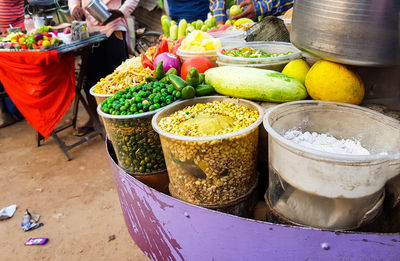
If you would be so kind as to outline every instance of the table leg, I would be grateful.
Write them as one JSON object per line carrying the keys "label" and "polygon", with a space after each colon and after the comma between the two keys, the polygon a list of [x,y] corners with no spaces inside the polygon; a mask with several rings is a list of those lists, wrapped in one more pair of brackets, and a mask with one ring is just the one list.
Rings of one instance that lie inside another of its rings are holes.
{"label": "table leg", "polygon": [[[79,69],[77,85],[76,87],[77,89],[76,93],[80,92],[83,88],[84,80],[86,73],[87,69],[87,65],[89,54],[90,54],[91,46],[87,46],[80,52],[81,62],[80,69]],[[78,114],[79,102],[80,96],[76,95],[74,100],[73,111],[73,115],[72,122],[75,130],[77,128],[76,123]]]}
{"label": "table leg", "polygon": [[[68,161],[72,159],[68,153],[68,151],[77,146],[81,144],[94,138],[99,135],[105,140],[105,133],[103,128],[99,120],[89,107],[86,98],[82,95],[82,91],[84,83],[84,79],[87,69],[87,63],[91,48],[91,45],[84,48],[76,55],[80,55],[82,59],[80,69],[78,75],[78,80],[75,89],[75,94],[76,94],[73,105],[73,114],[71,123],[58,127],[50,134],[55,140],[60,148],[67,157]],[[92,134],[82,138],[78,141],[68,146],[61,139],[57,134],[59,132],[67,128],[72,126],[76,129],[76,125],[79,107],[79,102],[81,102],[84,108],[87,112],[94,125],[95,130]],[[38,132],[38,146],[40,146],[40,142],[43,138]]]}
{"label": "table leg", "polygon": [[53,131],[51,135],[55,140],[58,144],[61,149],[66,156],[68,160],[69,161],[73,159],[69,156],[68,151],[69,149],[67,145],[66,147],[66,144],[60,139],[55,131]]}

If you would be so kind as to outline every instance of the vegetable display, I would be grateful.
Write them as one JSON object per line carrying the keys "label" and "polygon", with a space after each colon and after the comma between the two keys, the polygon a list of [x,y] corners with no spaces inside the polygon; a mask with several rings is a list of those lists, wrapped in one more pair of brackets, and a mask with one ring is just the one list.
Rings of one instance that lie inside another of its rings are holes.
{"label": "vegetable display", "polygon": [[210,69],[205,72],[205,80],[206,84],[211,85],[218,93],[233,97],[242,98],[259,101],[280,102],[285,102],[305,99],[308,95],[305,86],[294,78],[275,71],[244,67],[230,66],[224,66]]}
{"label": "vegetable display", "polygon": [[291,51],[287,52],[277,53],[268,53],[258,49],[256,49],[249,47],[243,47],[243,48],[223,49],[221,50],[221,54],[228,56],[234,57],[253,58],[262,58],[275,57],[292,54],[292,52]]}
{"label": "vegetable display", "polygon": [[210,18],[205,21],[199,20],[195,21],[190,24],[189,25],[185,19],[181,19],[178,23],[173,20],[171,20],[164,14],[161,18],[161,23],[163,32],[166,37],[172,40],[177,40],[182,37],[187,35],[195,30],[200,30],[204,32],[208,30],[218,28],[215,17]]}
{"label": "vegetable display", "polygon": [[246,18],[241,18],[237,20],[227,20],[224,25],[217,25],[215,17],[211,17],[211,18],[204,21],[200,20],[194,21],[190,24],[184,19],[182,19],[178,22],[171,20],[165,14],[161,18],[162,29],[164,36],[172,40],[178,40],[196,30],[199,30],[203,32],[215,32],[229,30],[237,30],[246,31],[254,22],[253,20]]}
{"label": "vegetable display", "polygon": [[190,71],[187,77],[187,82],[178,76],[175,68],[169,69],[167,73],[164,72],[163,61],[160,61],[155,70],[155,77],[146,77],[146,81],[150,82],[159,81],[165,84],[169,84],[173,86],[175,92],[179,94],[182,99],[189,99],[197,96],[197,97],[209,95],[215,93],[214,87],[203,83],[205,78],[204,74],[199,74],[198,70],[194,66]]}
{"label": "vegetable display", "polygon": [[43,49],[47,48],[49,46],[56,46],[64,43],[54,35],[57,33],[49,32],[50,26],[42,26],[35,31],[27,35],[20,33],[11,33],[1,41],[5,42],[9,42],[9,44],[4,46],[5,48],[12,49],[20,50]]}

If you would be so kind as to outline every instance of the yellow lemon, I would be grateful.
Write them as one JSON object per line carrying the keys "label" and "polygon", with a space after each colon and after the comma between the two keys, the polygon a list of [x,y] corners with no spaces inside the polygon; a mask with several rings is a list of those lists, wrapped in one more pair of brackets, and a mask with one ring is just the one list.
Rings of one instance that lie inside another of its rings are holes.
{"label": "yellow lemon", "polygon": [[305,61],[301,59],[297,59],[290,62],[286,65],[282,71],[282,74],[284,74],[292,77],[296,79],[302,83],[304,86],[305,82],[305,79],[310,67]]}
{"label": "yellow lemon", "polygon": [[358,74],[348,69],[346,66],[332,62],[321,60],[314,64],[306,75],[305,84],[308,94],[315,100],[333,101],[353,104],[357,105],[361,103],[364,97],[365,91],[363,82]]}

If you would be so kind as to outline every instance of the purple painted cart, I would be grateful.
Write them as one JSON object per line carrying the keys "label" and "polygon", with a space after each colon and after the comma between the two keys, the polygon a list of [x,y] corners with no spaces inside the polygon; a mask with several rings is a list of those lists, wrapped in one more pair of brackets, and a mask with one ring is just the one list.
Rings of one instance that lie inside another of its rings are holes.
{"label": "purple painted cart", "polygon": [[127,228],[132,238],[145,254],[153,260],[386,260],[400,260],[400,234],[384,234],[341,232],[324,231],[315,229],[288,226],[242,218],[210,210],[186,203],[159,192],[147,186],[134,178],[121,169],[109,153],[109,157],[114,178]]}

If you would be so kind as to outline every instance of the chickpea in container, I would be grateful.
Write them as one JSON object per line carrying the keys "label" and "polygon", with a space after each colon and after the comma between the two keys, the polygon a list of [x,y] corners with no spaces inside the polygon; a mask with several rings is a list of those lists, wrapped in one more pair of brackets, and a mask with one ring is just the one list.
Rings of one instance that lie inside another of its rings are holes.
{"label": "chickpea in container", "polygon": [[169,189],[172,196],[191,203],[205,207],[226,204],[244,196],[254,187],[257,182],[256,164],[258,137],[258,127],[262,121],[262,109],[256,104],[247,100],[232,99],[221,96],[215,96],[192,99],[178,103],[167,108],[155,115],[152,122],[153,127],[159,134],[170,180]]}

